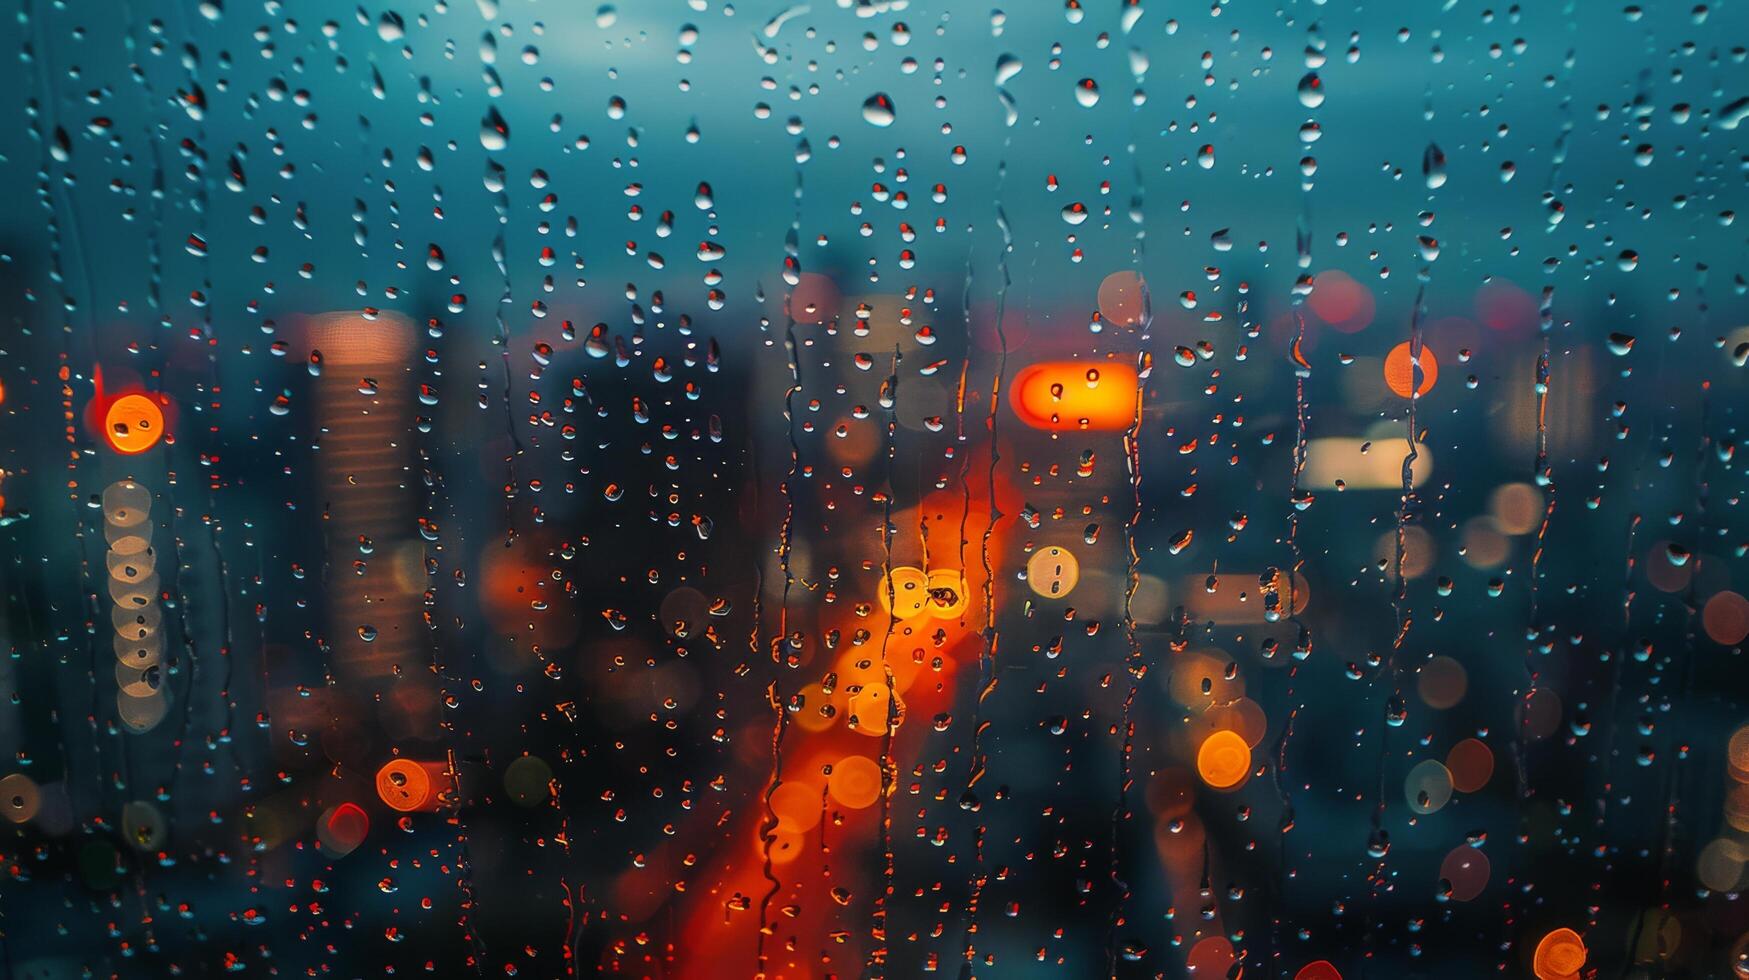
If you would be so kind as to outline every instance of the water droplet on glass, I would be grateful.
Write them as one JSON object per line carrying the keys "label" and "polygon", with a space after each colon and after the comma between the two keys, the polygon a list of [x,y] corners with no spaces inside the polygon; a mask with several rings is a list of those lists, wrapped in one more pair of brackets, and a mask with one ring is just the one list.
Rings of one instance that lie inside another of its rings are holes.
{"label": "water droplet on glass", "polygon": [[867,123],[879,127],[888,127],[895,121],[895,111],[891,99],[883,93],[876,93],[864,101],[862,108],[862,117]]}
{"label": "water droplet on glass", "polygon": [[486,150],[494,152],[501,151],[507,148],[509,141],[509,127],[500,114],[496,106],[489,106],[480,123],[479,134],[480,143]]}

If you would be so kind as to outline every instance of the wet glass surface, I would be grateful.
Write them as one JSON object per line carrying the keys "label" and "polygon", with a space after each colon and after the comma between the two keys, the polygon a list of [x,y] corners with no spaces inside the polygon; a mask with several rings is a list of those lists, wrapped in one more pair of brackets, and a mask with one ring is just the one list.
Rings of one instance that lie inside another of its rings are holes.
{"label": "wet glass surface", "polygon": [[1749,541],[1737,447],[1749,401],[1745,241],[1749,12],[1742,4],[1025,2],[656,3],[0,0],[1,95],[0,562],[0,974],[25,978],[213,976],[1034,977],[1748,977]]}

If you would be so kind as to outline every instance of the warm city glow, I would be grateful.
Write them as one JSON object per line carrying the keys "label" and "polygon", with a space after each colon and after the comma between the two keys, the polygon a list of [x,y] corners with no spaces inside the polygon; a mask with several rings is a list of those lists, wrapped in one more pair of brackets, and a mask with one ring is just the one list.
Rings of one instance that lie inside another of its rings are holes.
{"label": "warm city glow", "polygon": [[1034,364],[1023,369],[1015,376],[1010,392],[1010,402],[1021,421],[1034,428],[1052,431],[1117,431],[1131,428],[1137,416],[1137,373],[1131,365],[1119,362],[1060,361]]}

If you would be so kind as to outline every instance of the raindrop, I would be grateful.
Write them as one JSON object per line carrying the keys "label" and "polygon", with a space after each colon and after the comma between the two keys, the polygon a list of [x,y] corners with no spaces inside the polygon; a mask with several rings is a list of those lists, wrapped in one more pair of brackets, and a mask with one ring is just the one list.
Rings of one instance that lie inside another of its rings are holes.
{"label": "raindrop", "polygon": [[1435,144],[1429,143],[1424,151],[1422,166],[1426,186],[1430,189],[1436,189],[1444,186],[1447,180],[1447,171],[1446,154]]}
{"label": "raindrop", "polygon": [[891,99],[883,93],[876,93],[864,101],[862,108],[862,117],[869,124],[883,128],[892,125],[895,120],[895,111]]}
{"label": "raindrop", "polygon": [[509,141],[509,127],[500,114],[496,106],[489,106],[480,123],[479,134],[480,143],[486,150],[494,152],[501,151],[507,148]]}

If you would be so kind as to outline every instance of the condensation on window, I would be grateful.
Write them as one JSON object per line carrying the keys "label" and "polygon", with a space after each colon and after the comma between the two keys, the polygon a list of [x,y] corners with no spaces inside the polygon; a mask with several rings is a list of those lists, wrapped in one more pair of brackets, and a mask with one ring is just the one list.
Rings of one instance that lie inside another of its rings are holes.
{"label": "condensation on window", "polygon": [[1740,0],[1682,4],[1165,0],[651,2],[228,0],[0,0],[0,178],[0,714],[0,975],[71,977],[1192,978],[1749,978],[1749,533],[1736,450],[1749,408],[1749,250],[1736,212],[1749,197],[1749,14]]}

